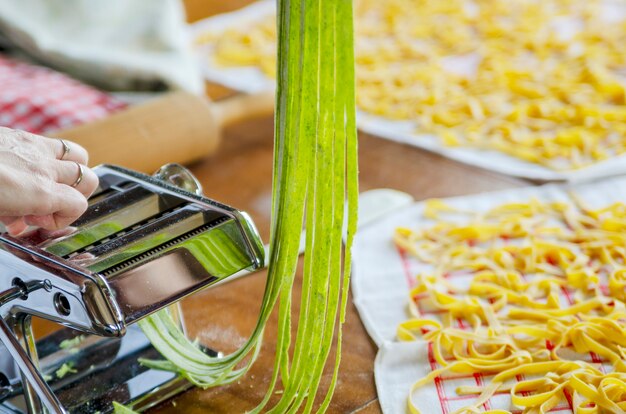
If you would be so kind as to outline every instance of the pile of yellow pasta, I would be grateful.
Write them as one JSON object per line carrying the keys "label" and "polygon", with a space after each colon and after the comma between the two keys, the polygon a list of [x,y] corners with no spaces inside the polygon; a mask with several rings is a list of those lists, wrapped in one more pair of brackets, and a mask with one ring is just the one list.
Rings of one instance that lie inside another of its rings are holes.
{"label": "pile of yellow pasta", "polygon": [[[411,293],[410,310],[413,317],[398,327],[399,340],[410,341],[422,338],[432,343],[434,357],[441,368],[415,383],[411,392],[445,373],[482,373],[495,375],[485,387],[458,387],[457,394],[477,394],[475,402],[456,413],[479,412],[478,408],[496,392],[509,391],[513,404],[528,413],[545,413],[568,398],[575,413],[626,413],[626,254],[626,204],[616,203],[601,209],[589,209],[573,197],[571,202],[541,202],[536,200],[501,205],[481,214],[455,209],[438,200],[426,202],[424,216],[435,221],[431,226],[416,231],[398,228],[393,240],[405,251],[432,267],[432,271],[417,274],[417,285]],[[443,313],[438,317],[422,314],[415,297],[421,297],[420,305]],[[409,397],[409,408],[412,413],[420,412]],[[596,355],[595,363],[589,359],[589,352]],[[492,410],[494,414],[508,411]]]}
{"label": "pile of yellow pasta", "polygon": [[[626,97],[624,80],[626,73],[626,21],[620,17],[626,6],[619,0],[355,0],[357,83],[357,104],[363,111],[395,120],[411,120],[416,122],[419,133],[433,133],[446,145],[494,149],[522,159],[558,170],[576,169],[626,152]],[[218,36],[199,36],[198,43],[215,43],[215,58],[223,65],[257,65],[270,77],[275,77],[275,24],[272,18],[251,25],[247,24]]]}

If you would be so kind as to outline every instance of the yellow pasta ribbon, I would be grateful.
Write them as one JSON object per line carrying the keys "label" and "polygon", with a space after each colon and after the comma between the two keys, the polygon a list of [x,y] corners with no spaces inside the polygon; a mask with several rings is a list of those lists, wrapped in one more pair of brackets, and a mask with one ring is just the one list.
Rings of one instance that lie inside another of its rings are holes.
{"label": "yellow pasta ribbon", "polygon": [[[395,244],[434,270],[417,275],[410,302],[411,318],[398,326],[397,336],[400,341],[430,341],[434,359],[440,367],[414,384],[411,393],[445,373],[492,375],[486,386],[462,386],[457,389],[459,395],[478,395],[471,404],[458,410],[454,414],[482,412],[479,408],[497,392],[510,392],[512,405],[523,409],[525,413],[546,413],[569,397],[575,413],[626,412],[626,307],[623,301],[626,282],[626,262],[622,223],[626,223],[626,205],[618,203],[599,209],[590,209],[574,198],[569,202],[541,202],[537,200],[499,205],[481,213],[461,210],[437,200],[426,202],[423,215],[433,223],[416,231],[399,227],[394,236]],[[470,278],[464,287],[447,279],[459,274]],[[407,407],[412,414],[421,413],[410,396]],[[572,358],[572,351],[577,355],[595,355],[591,362]],[[431,316],[429,310],[439,311]],[[509,411],[491,410],[500,413]]]}
{"label": "yellow pasta ribbon", "polygon": [[[362,111],[394,120],[408,120],[416,122],[417,132],[437,135],[444,145],[492,149],[557,170],[569,170],[583,167],[626,152],[626,88],[621,73],[626,66],[626,26],[623,19],[606,19],[605,0],[417,0],[355,0],[357,104]],[[272,79],[275,75],[276,28],[273,18],[265,18],[216,36],[200,35],[197,40],[201,44],[212,43],[216,62],[226,66],[258,66]],[[606,224],[624,226],[623,222]]]}

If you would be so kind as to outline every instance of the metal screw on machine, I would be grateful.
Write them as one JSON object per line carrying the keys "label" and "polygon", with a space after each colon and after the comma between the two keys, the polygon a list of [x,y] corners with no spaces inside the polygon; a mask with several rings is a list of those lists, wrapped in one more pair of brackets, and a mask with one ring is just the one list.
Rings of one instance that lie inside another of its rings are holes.
{"label": "metal screw on machine", "polygon": [[[114,166],[99,166],[94,169],[100,178],[100,186],[89,201],[89,208],[66,233],[55,238],[36,230],[17,238],[0,232],[0,340],[19,367],[20,375],[0,375],[0,404],[0,413],[106,413],[111,411],[113,401],[132,405],[135,410],[144,410],[189,387],[188,383],[171,373],[149,370],[136,362],[140,358],[159,358],[158,354],[134,323],[156,311],[168,308],[174,317],[179,316],[173,305],[186,296],[245,269],[252,270],[262,267],[264,259],[262,244],[254,225],[245,213],[203,197],[201,186],[192,174],[181,165],[167,164],[152,177]],[[31,316],[48,319],[67,327],[36,342],[31,327]],[[73,344],[69,351],[63,344]]]}

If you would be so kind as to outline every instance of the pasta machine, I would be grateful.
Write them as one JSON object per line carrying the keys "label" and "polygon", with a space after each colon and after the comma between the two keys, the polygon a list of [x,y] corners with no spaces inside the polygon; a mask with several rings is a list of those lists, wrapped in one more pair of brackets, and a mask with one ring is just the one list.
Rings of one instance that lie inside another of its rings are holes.
{"label": "pasta machine", "polygon": [[[138,358],[159,359],[159,355],[134,322],[165,308],[182,327],[183,323],[177,303],[182,298],[238,272],[262,267],[264,258],[262,243],[253,223],[245,213],[203,197],[200,185],[187,170],[174,163],[161,168],[155,175],[149,176],[115,166],[100,165],[94,169],[100,180],[100,186],[90,199],[87,211],[62,234],[34,230],[19,237],[0,232],[0,339],[6,350],[0,350],[0,358],[5,359],[0,378],[0,413],[67,413],[78,414],[111,412],[114,401],[132,406],[134,410],[143,411],[190,387],[189,383],[172,373],[148,369],[140,364]],[[58,331],[39,340],[35,339],[31,325],[32,315],[66,326]]]}

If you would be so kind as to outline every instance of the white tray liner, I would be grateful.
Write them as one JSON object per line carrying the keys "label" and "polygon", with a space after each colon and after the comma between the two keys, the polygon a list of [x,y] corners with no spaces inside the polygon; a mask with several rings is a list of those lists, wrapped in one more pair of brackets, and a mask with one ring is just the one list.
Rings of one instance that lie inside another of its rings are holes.
{"label": "white tray liner", "polygon": [[[580,182],[616,175],[626,174],[626,155],[609,159],[583,169],[559,172],[540,165],[524,161],[497,151],[476,149],[464,147],[445,147],[435,136],[416,133],[416,125],[409,121],[396,121],[358,111],[357,118],[358,127],[362,131],[382,138],[428,150],[463,163],[512,176],[541,181],[557,181]],[[269,78],[257,67],[226,67],[218,65],[213,58],[214,47],[211,43],[197,47],[197,56],[198,62],[206,79],[242,92],[254,93],[276,87],[274,80]],[[265,19],[275,14],[275,2],[271,0],[261,0],[239,10],[210,17],[188,26],[192,40],[204,33],[213,33],[218,35],[231,28],[243,27],[253,22]]]}
{"label": "white tray liner", "polygon": [[[414,342],[396,342],[396,327],[408,317],[407,309],[409,286],[402,261],[391,239],[394,231],[398,227],[418,228],[432,222],[420,216],[425,205],[422,201],[393,212],[383,219],[361,228],[356,238],[354,248],[354,267],[352,279],[352,290],[354,301],[367,331],[380,348],[375,363],[375,373],[377,389],[384,414],[407,412],[406,406],[409,388],[418,379],[431,372],[426,343],[422,341]],[[575,193],[589,206],[598,208],[617,201],[626,202],[626,176],[589,184],[571,186],[551,184],[539,187],[532,187],[446,199],[446,203],[465,210],[484,211],[506,202],[525,201],[533,197],[543,201],[556,200],[568,200],[568,191]],[[419,389],[413,396],[424,414],[443,412],[435,385],[429,385]],[[444,381],[445,393],[448,397],[455,396],[454,389],[458,384],[475,385],[474,381]],[[511,409],[509,396],[499,395],[491,399],[491,407]],[[566,407],[560,407],[559,413],[572,412]],[[450,409],[457,408],[452,401]]]}

